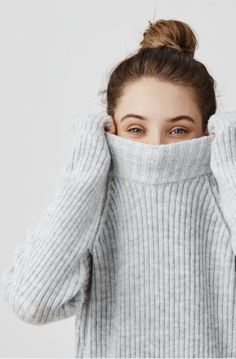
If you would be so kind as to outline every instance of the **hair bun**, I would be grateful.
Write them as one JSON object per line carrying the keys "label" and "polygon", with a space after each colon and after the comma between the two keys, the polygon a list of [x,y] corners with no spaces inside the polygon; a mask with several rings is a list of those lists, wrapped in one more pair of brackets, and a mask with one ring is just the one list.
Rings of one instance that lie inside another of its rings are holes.
{"label": "hair bun", "polygon": [[161,19],[153,23],[149,20],[149,26],[143,34],[143,39],[140,43],[141,49],[146,48],[155,48],[163,46],[175,49],[179,52],[181,52],[185,55],[193,58],[195,50],[198,45],[198,43],[193,31],[189,25],[185,22],[171,19],[169,20],[165,20]]}

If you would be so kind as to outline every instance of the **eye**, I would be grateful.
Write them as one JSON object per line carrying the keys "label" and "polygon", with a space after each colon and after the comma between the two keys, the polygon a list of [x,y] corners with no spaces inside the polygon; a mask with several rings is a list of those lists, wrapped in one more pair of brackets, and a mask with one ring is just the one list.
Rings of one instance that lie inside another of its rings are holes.
{"label": "eye", "polygon": [[[138,134],[142,133],[140,131],[144,132],[143,131],[143,130],[139,128],[135,127],[132,128],[127,131],[128,132],[134,134]],[[179,134],[181,135],[185,133],[188,133],[188,131],[187,131],[182,128],[175,128],[175,129],[170,132],[170,133],[175,131],[178,130],[182,131],[182,133],[178,132],[178,133],[175,132],[176,135],[180,135]]]}
{"label": "eye", "polygon": [[[188,133],[188,131],[187,131],[182,128],[177,128],[171,131],[172,132],[178,130],[185,131],[183,132]],[[178,134],[180,133],[175,133]]]}
{"label": "eye", "polygon": [[142,129],[138,128],[134,128],[136,127],[129,129],[128,132],[133,133],[141,133],[139,132],[134,131],[136,132],[132,132],[132,130],[136,129],[140,131],[142,131]]}

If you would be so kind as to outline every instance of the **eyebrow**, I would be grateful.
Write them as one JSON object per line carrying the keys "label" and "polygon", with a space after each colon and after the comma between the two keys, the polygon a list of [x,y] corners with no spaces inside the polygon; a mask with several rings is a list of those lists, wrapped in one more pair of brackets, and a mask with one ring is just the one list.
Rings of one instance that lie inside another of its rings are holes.
{"label": "eyebrow", "polygon": [[[195,123],[194,119],[191,117],[187,115],[180,115],[178,116],[177,116],[173,118],[167,120],[167,122],[176,122],[181,120],[184,119],[192,122]],[[122,117],[120,122],[125,121],[123,120],[130,118],[128,117],[132,117],[142,120],[149,120],[145,117],[140,115],[134,114],[126,114],[126,115]]]}

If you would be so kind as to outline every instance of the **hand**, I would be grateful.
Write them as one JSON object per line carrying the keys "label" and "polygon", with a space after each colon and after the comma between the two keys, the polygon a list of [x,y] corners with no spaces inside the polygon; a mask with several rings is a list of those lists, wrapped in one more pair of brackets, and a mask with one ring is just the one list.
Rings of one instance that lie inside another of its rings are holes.
{"label": "hand", "polygon": [[105,131],[113,134],[116,134],[117,131],[115,122],[112,116],[111,115],[112,125],[109,127],[104,126],[106,127],[104,127]]}

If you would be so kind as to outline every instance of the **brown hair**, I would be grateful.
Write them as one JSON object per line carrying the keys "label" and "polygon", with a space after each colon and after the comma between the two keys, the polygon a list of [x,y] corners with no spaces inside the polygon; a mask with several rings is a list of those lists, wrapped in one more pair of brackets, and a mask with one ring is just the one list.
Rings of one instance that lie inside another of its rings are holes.
{"label": "brown hair", "polygon": [[143,34],[143,38],[140,44],[141,46],[136,53],[132,54],[117,65],[111,72],[107,89],[101,92],[106,94],[106,107],[107,114],[114,118],[115,110],[119,100],[123,94],[123,90],[126,85],[136,81],[144,77],[153,77],[173,83],[185,86],[191,91],[202,116],[202,131],[206,130],[209,117],[216,112],[215,81],[202,63],[194,59],[194,53],[198,43],[193,31],[186,22],[170,19],[172,20],[159,20],[153,23],[149,21],[149,26]]}

